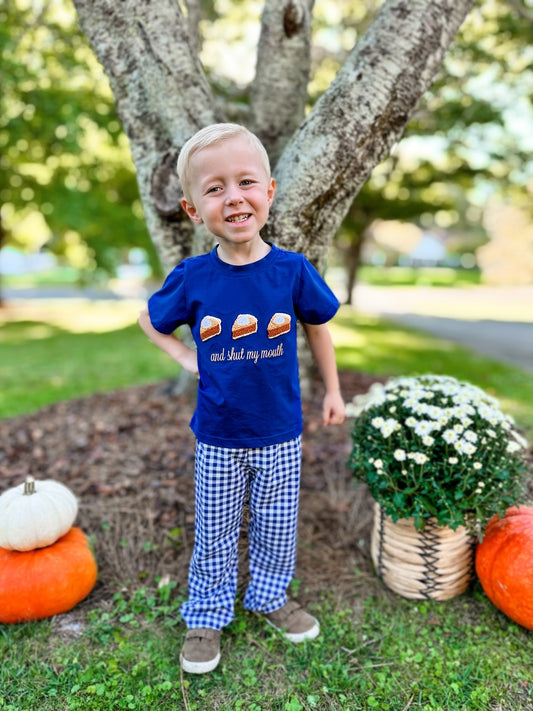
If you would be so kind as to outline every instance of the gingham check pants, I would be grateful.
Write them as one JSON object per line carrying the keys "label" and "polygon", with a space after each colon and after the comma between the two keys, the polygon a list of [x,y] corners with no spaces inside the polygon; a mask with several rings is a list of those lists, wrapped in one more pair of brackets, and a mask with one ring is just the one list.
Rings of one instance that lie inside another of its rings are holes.
{"label": "gingham check pants", "polygon": [[283,443],[264,447],[247,449],[220,448],[197,442],[195,468],[195,542],[189,570],[189,599],[181,607],[181,612],[188,628],[206,627],[220,629],[233,620],[238,571],[238,542],[242,521],[244,504],[248,493],[250,517],[248,528],[250,582],[244,598],[244,608],[268,614],[287,603],[286,589],[295,571],[298,508],[301,460],[301,437]]}

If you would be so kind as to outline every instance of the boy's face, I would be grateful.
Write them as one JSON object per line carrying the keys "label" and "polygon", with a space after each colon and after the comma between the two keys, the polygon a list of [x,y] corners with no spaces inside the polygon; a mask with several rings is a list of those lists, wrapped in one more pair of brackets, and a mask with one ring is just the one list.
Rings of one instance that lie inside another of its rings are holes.
{"label": "boy's face", "polygon": [[191,202],[183,199],[182,204],[190,218],[197,224],[204,223],[209,231],[217,237],[223,245],[230,246],[244,245],[261,239],[259,233],[266,222],[275,190],[275,181],[267,175],[258,149],[242,135],[222,140],[218,143],[200,150],[191,157],[189,167],[189,180],[191,196]]}

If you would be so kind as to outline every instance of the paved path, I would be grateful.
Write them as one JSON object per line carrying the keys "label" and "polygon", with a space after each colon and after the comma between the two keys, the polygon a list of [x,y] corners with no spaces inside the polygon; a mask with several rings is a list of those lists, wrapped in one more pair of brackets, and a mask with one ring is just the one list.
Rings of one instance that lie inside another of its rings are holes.
{"label": "paved path", "polygon": [[484,287],[457,289],[420,287],[416,288],[388,287],[376,287],[365,285],[358,285],[355,290],[355,306],[362,312],[380,315],[397,322],[461,344],[475,351],[533,372],[533,287],[494,288]]}

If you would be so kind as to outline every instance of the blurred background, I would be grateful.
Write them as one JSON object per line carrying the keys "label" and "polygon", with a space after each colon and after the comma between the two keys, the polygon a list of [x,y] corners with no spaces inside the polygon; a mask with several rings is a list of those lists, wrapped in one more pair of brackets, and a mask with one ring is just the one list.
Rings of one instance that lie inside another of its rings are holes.
{"label": "blurred background", "polygon": [[[484,340],[473,324],[484,327],[494,343],[520,345],[519,367],[533,367],[533,109],[533,2],[486,0],[476,3],[446,57],[441,70],[390,156],[378,165],[355,200],[331,248],[327,277],[344,303],[363,313],[396,319],[478,348]],[[0,346],[42,340],[58,332],[42,330],[42,325],[72,333],[100,332],[132,326],[146,296],[162,281],[161,267],[146,228],[128,143],[119,123],[106,76],[77,25],[75,9],[69,0],[12,0],[0,8],[1,89],[0,104],[0,322],[5,326]],[[239,95],[253,77],[262,1],[256,0],[204,0],[201,57],[209,80],[219,94]],[[313,69],[309,90],[310,106],[320,96],[380,7],[378,0],[316,0],[313,29]],[[517,332],[495,332],[495,324],[507,321],[522,326]],[[442,329],[462,321],[462,336]]]}

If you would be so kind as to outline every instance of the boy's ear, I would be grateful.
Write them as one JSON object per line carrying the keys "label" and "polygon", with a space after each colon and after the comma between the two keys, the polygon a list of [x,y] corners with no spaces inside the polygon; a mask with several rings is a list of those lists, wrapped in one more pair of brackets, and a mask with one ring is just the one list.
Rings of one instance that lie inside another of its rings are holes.
{"label": "boy's ear", "polygon": [[201,224],[203,221],[199,214],[198,214],[194,205],[190,203],[184,198],[182,198],[181,203],[182,207],[192,221],[196,224]]}
{"label": "boy's ear", "polygon": [[269,187],[267,191],[267,196],[269,207],[272,203],[273,199],[276,189],[276,182],[274,178],[271,178],[270,181]]}

